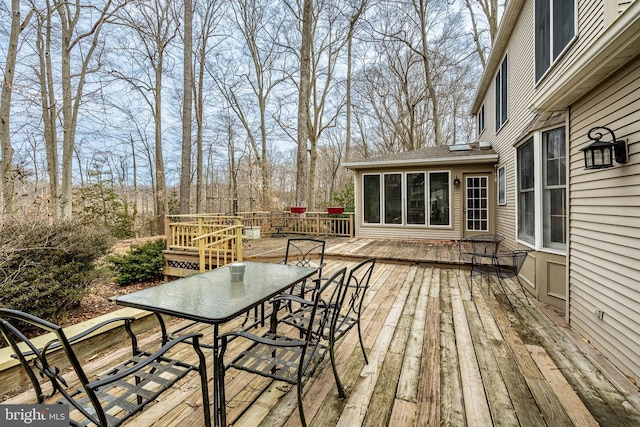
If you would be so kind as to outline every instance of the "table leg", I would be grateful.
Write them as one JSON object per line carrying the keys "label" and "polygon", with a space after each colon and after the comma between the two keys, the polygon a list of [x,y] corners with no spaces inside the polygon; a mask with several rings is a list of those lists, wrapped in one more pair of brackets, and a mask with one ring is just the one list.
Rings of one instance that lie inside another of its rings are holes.
{"label": "table leg", "polygon": [[224,369],[220,360],[218,344],[219,328],[219,324],[214,324],[213,343],[213,365],[214,401],[214,426],[218,427],[218,426],[222,427],[226,426],[226,411],[225,404],[224,381],[224,377],[220,371],[220,369]]}

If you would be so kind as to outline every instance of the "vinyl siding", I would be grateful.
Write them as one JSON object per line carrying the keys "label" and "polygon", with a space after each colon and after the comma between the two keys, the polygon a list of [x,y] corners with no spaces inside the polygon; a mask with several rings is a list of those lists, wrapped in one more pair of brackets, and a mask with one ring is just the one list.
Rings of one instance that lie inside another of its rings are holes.
{"label": "vinyl siding", "polygon": [[[640,379],[640,262],[640,159],[640,58],[637,58],[572,106],[570,122],[570,247],[569,275],[570,279],[569,322],[617,365],[627,375]],[[582,148],[590,143],[586,135],[589,129],[595,126],[606,126],[614,130],[617,139],[627,139],[630,157],[627,164],[603,170],[584,170]],[[604,319],[600,320],[594,314],[596,309],[605,311]]]}
{"label": "vinyl siding", "polygon": [[[462,208],[461,204],[462,196],[461,192],[463,185],[456,187],[452,184],[451,189],[451,226],[432,226],[400,225],[380,225],[363,223],[362,174],[393,173],[443,171],[451,171],[451,183],[457,175],[461,180],[464,172],[493,174],[494,169],[492,164],[476,166],[468,165],[464,167],[449,167],[439,166],[435,168],[417,168],[381,169],[359,170],[354,177],[355,187],[355,208],[356,216],[354,220],[356,225],[356,236],[363,238],[433,239],[444,240],[456,240],[461,238],[463,234],[462,227]],[[495,199],[495,189],[491,189],[493,200]],[[490,178],[492,183],[494,178]]]}
{"label": "vinyl siding", "polygon": [[496,232],[506,237],[503,245],[507,248],[513,248],[517,246],[515,238],[516,222],[516,205],[515,201],[516,191],[516,159],[514,147],[523,128],[528,125],[536,114],[528,110],[534,90],[534,41],[532,36],[533,30],[533,2],[525,2],[515,26],[512,36],[508,43],[506,50],[508,57],[508,120],[496,135],[494,126],[495,120],[495,76],[487,91],[485,101],[485,111],[487,127],[481,139],[492,143],[493,149],[500,154],[500,166],[506,166],[506,205],[496,207]]}

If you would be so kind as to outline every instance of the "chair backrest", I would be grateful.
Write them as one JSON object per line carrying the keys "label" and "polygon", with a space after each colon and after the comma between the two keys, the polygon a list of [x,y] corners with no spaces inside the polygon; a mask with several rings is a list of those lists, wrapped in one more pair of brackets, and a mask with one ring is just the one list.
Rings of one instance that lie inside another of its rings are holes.
{"label": "chair backrest", "polygon": [[[15,353],[15,357],[20,361],[28,376],[36,393],[38,403],[43,403],[48,396],[44,395],[34,368],[45,378],[49,380],[53,387],[52,396],[57,390],[71,402],[73,401],[66,391],[66,383],[60,373],[61,369],[56,366],[52,366],[51,362],[64,366],[68,362],[72,367],[80,382],[84,385],[88,383],[88,379],[79,362],[63,330],[60,326],[26,313],[15,310],[1,308],[0,313],[0,331]],[[29,339],[24,331],[27,325],[31,329],[35,329],[40,333],[50,332],[55,335],[40,349]],[[87,389],[87,395],[99,412],[100,406],[97,398],[91,390]],[[67,360],[60,360],[61,353],[56,351],[56,356],[52,357],[51,351],[61,347]]]}
{"label": "chair backrest", "polygon": [[491,256],[497,252],[500,244],[504,239],[504,237],[498,234],[483,234],[461,239],[458,243],[460,255]]}
{"label": "chair backrest", "polygon": [[325,240],[306,238],[289,238],[287,244],[284,263],[294,265],[312,267],[319,267],[318,277],[321,277],[321,271],[324,264]]}
{"label": "chair backrest", "polygon": [[533,250],[514,250],[506,252],[498,252],[495,257],[497,266],[500,270],[499,274],[503,277],[519,275],[521,269],[529,254]]}
{"label": "chair backrest", "polygon": [[373,270],[376,262],[376,258],[370,258],[359,263],[350,269],[346,282],[345,291],[345,299],[342,305],[341,314],[336,329],[340,331],[341,335],[345,333],[355,324],[354,320],[359,318],[362,308],[363,300],[368,289]]}
{"label": "chair backrest", "polygon": [[[307,326],[306,336],[309,348],[307,351],[315,352],[319,348],[321,340],[327,340],[331,335],[335,329],[338,317],[345,294],[345,287],[346,267],[337,271],[327,279],[322,281],[322,287],[319,287],[314,294],[314,304]],[[308,359],[303,355],[302,360]]]}

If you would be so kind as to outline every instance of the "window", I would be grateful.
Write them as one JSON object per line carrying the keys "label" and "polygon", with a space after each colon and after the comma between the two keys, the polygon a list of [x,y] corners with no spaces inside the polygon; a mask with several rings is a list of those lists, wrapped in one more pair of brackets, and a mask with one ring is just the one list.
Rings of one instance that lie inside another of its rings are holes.
{"label": "window", "polygon": [[426,225],[425,206],[426,199],[425,178],[425,173],[407,173],[406,176],[407,200],[407,224]]}
{"label": "window", "polygon": [[534,186],[535,182],[534,165],[534,146],[533,137],[519,148],[517,153],[518,171],[518,238],[531,244],[535,244],[535,190]]}
{"label": "window", "polygon": [[450,222],[449,214],[450,200],[449,172],[431,172],[429,175],[429,191],[430,213],[430,220],[428,224],[438,226],[448,226]]}
{"label": "window", "polygon": [[497,181],[498,187],[498,205],[506,205],[506,168],[507,167],[503,166],[498,169]]}
{"label": "window", "polygon": [[450,189],[450,172],[420,172],[369,174],[363,174],[362,181],[362,200],[363,224],[376,225],[445,226],[450,226],[451,222],[450,213],[451,200]]}
{"label": "window", "polygon": [[480,136],[483,132],[485,128],[485,108],[483,103],[478,112],[477,117],[477,128],[478,136]]}
{"label": "window", "polygon": [[384,174],[384,224],[402,224],[402,175],[398,173],[394,174]]}
{"label": "window", "polygon": [[538,82],[574,37],[576,24],[575,14],[576,14],[575,0],[535,0],[535,77]]}
{"label": "window", "polygon": [[380,190],[380,175],[363,175],[363,219],[364,223],[375,224],[380,224],[380,218],[381,197]]}
{"label": "window", "polygon": [[497,133],[507,120],[508,116],[508,96],[507,83],[508,79],[507,68],[507,57],[506,55],[497,73],[495,80],[495,129]]}
{"label": "window", "polygon": [[542,133],[543,155],[543,210],[544,231],[543,240],[544,247],[564,250],[566,234],[566,172],[564,129],[557,129]]}
{"label": "window", "polygon": [[535,247],[563,251],[566,247],[566,140],[564,128],[557,128],[548,131],[538,132],[517,149],[517,166],[518,190],[517,201],[518,239]]}

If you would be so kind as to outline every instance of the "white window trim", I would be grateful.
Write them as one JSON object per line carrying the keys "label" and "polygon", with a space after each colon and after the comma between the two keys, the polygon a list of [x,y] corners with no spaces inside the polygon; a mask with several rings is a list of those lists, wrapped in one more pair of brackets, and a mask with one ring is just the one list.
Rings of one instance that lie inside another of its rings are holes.
{"label": "white window trim", "polygon": [[[406,184],[405,186],[406,174],[403,172],[400,171],[396,172],[386,172],[382,173],[381,184],[381,225],[385,227],[391,227],[406,226],[405,211],[406,195]],[[400,223],[386,223],[386,208],[385,185],[385,176],[389,175],[400,175],[401,198],[400,202],[401,208],[401,214],[400,212],[401,219]]]}
{"label": "white window trim", "polygon": [[[503,56],[497,71],[493,79],[494,85],[494,126],[498,119],[498,114],[501,115],[503,102],[502,98],[502,85],[500,89],[500,112],[497,111],[497,104],[498,100],[496,96],[496,86],[495,88],[496,81],[496,77],[500,74],[500,78],[501,86],[502,84],[506,85],[507,103],[507,116],[504,122],[500,121],[500,126],[495,129],[496,136],[505,126],[508,123],[510,115],[509,114],[509,109],[510,101],[509,103],[510,89],[508,83],[509,73],[509,52],[505,52],[504,56]],[[507,76],[506,82],[503,78],[502,73],[502,65],[506,60]],[[486,127],[486,110],[485,112],[485,129]]]}
{"label": "white window trim", "polygon": [[[553,52],[550,46],[550,55],[551,55],[549,67],[545,71],[536,81],[535,78],[535,66],[536,68],[535,59],[535,39],[534,42],[534,87],[538,87],[552,71],[557,63],[561,61],[563,57],[570,48],[576,41],[578,37],[579,10],[578,9],[579,5],[577,0],[574,0],[574,35],[554,60],[553,56]],[[534,2],[534,29],[537,28],[537,24],[535,20],[536,11]],[[552,34],[550,36],[550,43],[553,44],[553,26],[551,25]],[[553,8],[551,8],[551,14],[550,21],[553,22]]]}
{"label": "white window trim", "polygon": [[[485,103],[483,102],[478,112],[476,120],[477,122],[477,133],[478,137],[482,135],[486,128],[486,116]],[[482,114],[482,127],[480,127],[480,114]]]}
{"label": "white window trim", "polygon": [[[427,210],[428,202],[428,185],[429,179],[428,172],[424,170],[412,170],[408,171],[403,171],[403,191],[404,195],[403,199],[405,212],[403,216],[403,225],[407,227],[414,227],[425,228],[429,227],[428,220],[428,208]],[[412,224],[408,223],[408,193],[407,176],[410,174],[424,174],[425,182],[424,181],[425,201],[424,213],[425,217],[425,224]]]}
{"label": "white window trim", "polygon": [[[367,227],[371,226],[376,227],[382,225],[383,215],[382,209],[383,195],[383,190],[382,173],[363,173],[361,176],[361,203],[362,209],[361,220],[362,226]],[[380,186],[379,190],[380,210],[379,214],[380,216],[380,222],[375,223],[373,222],[365,222],[365,186],[364,182],[366,176],[378,176],[379,178]]]}
{"label": "white window trim", "polygon": [[[429,209],[427,209],[426,216],[428,220],[426,222],[429,227],[442,229],[443,228],[451,228],[452,226],[452,184],[451,178],[452,174],[452,170],[436,170],[432,171],[428,171],[427,178],[428,176],[428,185],[426,189],[428,198],[427,199],[427,206],[429,206]],[[431,175],[437,173],[448,173],[448,202],[448,224],[444,225],[435,224],[431,224],[430,205],[431,207]]]}
{"label": "white window trim", "polygon": [[[496,176],[497,184],[497,197],[499,206],[507,206],[507,185],[506,164],[498,167]],[[500,190],[501,184],[504,186],[504,200],[500,200]],[[500,171],[502,171],[503,180],[502,184],[500,181]]]}
{"label": "white window trim", "polygon": [[[464,224],[464,228],[466,232],[488,232],[491,228],[491,220],[492,210],[490,188],[490,176],[486,174],[469,174],[464,177],[465,180],[476,178],[482,179],[483,178],[487,178],[487,230],[473,230],[469,229],[468,225],[467,213],[462,211],[462,215]],[[467,196],[463,193],[461,203],[465,206],[467,201]],[[465,190],[467,186],[466,181],[465,181]]]}
{"label": "white window trim", "polygon": [[[565,242],[565,250],[561,250],[547,247],[544,246],[543,237],[544,239],[543,230],[544,225],[543,200],[544,196],[543,192],[542,167],[542,133],[550,130],[558,128],[562,126],[554,126],[537,130],[533,133],[534,161],[534,182],[535,228],[534,237],[535,245],[518,238],[517,230],[519,229],[518,216],[519,205],[517,201],[518,185],[518,165],[516,164],[515,182],[516,186],[516,202],[515,217],[516,231],[515,236],[518,243],[538,251],[552,254],[563,255],[567,254],[568,241]],[[530,135],[522,140],[522,143],[515,146],[516,150],[530,139]],[[565,137],[568,138],[568,132],[565,125]],[[568,192],[568,185],[565,186],[567,192]],[[570,201],[567,194],[567,203]]]}

